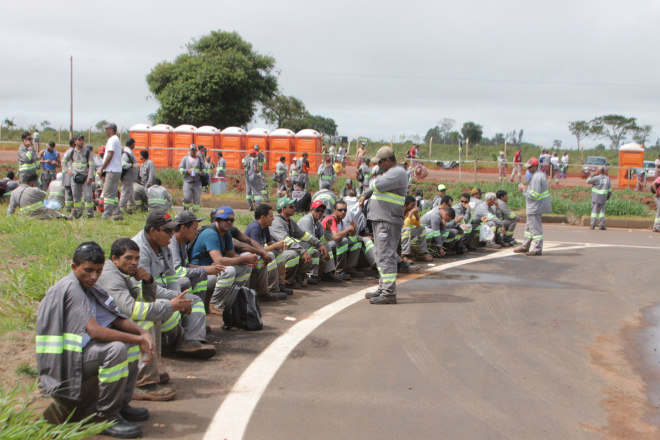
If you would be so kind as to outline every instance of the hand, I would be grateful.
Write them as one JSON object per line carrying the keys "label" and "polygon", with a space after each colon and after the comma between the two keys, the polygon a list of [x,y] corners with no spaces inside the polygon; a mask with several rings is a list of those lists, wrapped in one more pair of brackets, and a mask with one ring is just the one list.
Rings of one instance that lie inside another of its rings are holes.
{"label": "hand", "polygon": [[418,214],[419,212],[419,207],[415,206],[410,212],[409,214],[412,215]]}
{"label": "hand", "polygon": [[171,306],[172,304],[173,311],[177,311],[181,312],[185,314],[185,312],[187,309],[189,314],[192,309],[192,300],[184,297],[188,292],[188,290],[184,290],[186,291],[181,292],[178,296],[170,300]]}
{"label": "hand", "polygon": [[308,252],[304,251],[302,255],[303,259],[305,264],[310,264],[312,263],[312,259]]}
{"label": "hand", "polygon": [[141,333],[141,340],[139,344],[139,347],[141,354],[146,354],[148,359],[141,361],[147,364],[152,360],[155,354],[155,344],[151,336],[148,332]]}
{"label": "hand", "polygon": [[225,271],[226,267],[222,265],[213,263],[215,264],[213,264],[209,266],[204,267],[205,270],[207,275],[217,275]]}
{"label": "hand", "polygon": [[88,178],[86,181],[87,186],[88,185],[91,185],[93,181],[92,179]]}
{"label": "hand", "polygon": [[70,171],[67,171],[67,174],[72,175],[73,175],[72,171],[68,170]]}
{"label": "hand", "polygon": [[332,218],[328,218],[328,222],[327,220],[325,227],[325,231],[331,231],[332,223]]}
{"label": "hand", "polygon": [[266,251],[262,251],[264,252],[260,254],[261,258],[263,259],[265,263],[269,263],[273,261],[273,260],[270,256],[270,254]]}
{"label": "hand", "polygon": [[284,250],[285,248],[285,243],[282,241],[281,241],[273,244],[272,247],[274,250],[278,250],[279,249]]}
{"label": "hand", "polygon": [[364,203],[365,199],[364,196],[361,196],[359,202],[359,206],[360,210],[363,210],[364,208]]}
{"label": "hand", "polygon": [[188,169],[186,170],[188,174],[192,175],[193,171],[193,169]]}
{"label": "hand", "polygon": [[445,256],[445,250],[441,248],[440,250],[440,254],[441,256]]}
{"label": "hand", "polygon": [[457,223],[461,223],[463,221],[464,217],[465,216],[459,216],[461,217],[456,217],[455,220]]}
{"label": "hand", "polygon": [[487,216],[483,216],[481,219],[481,221],[485,223],[486,222],[488,221],[488,217]]}
{"label": "hand", "polygon": [[147,285],[153,282],[153,278],[150,273],[149,273],[142,267],[138,267],[138,268],[134,277],[137,281],[145,281]]}
{"label": "hand", "polygon": [[243,264],[247,265],[254,268],[257,264],[259,259],[259,256],[251,253],[251,254],[241,257]]}
{"label": "hand", "polygon": [[330,256],[325,247],[326,246],[321,246],[320,249],[321,255],[322,253],[323,258],[325,261],[329,261],[330,260]]}

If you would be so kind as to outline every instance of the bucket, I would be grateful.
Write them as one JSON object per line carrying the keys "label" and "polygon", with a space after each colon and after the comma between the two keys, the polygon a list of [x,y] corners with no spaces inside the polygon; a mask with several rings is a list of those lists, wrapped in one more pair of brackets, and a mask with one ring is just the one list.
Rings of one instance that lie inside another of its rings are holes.
{"label": "bucket", "polygon": [[224,177],[210,177],[210,192],[215,195],[222,194],[226,192],[226,178]]}

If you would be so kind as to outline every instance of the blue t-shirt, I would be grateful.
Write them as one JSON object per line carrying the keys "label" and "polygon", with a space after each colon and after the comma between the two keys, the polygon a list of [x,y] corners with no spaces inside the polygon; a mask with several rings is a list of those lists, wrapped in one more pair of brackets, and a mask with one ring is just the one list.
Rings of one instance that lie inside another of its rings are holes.
{"label": "blue t-shirt", "polygon": [[190,264],[202,266],[207,266],[213,264],[213,260],[210,255],[209,252],[213,250],[220,251],[224,257],[226,252],[234,249],[231,233],[226,233],[224,236],[220,237],[214,225],[211,227],[203,230],[198,237],[193,248]]}
{"label": "blue t-shirt", "polygon": [[[58,151],[54,150],[53,151],[52,153],[47,150],[46,149],[43,155],[43,160],[57,160],[58,155]],[[49,163],[42,163],[43,168],[49,170],[54,171],[56,168],[56,166]]]}
{"label": "blue t-shirt", "polygon": [[243,233],[263,246],[272,241],[270,233],[269,228],[262,229],[259,223],[255,220],[248,225]]}

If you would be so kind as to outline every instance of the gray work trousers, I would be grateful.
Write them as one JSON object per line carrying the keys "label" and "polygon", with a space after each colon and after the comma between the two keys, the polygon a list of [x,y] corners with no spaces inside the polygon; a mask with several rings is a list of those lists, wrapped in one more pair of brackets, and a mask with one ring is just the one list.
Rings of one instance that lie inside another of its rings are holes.
{"label": "gray work trousers", "polygon": [[301,255],[299,262],[297,272],[303,274],[307,274],[313,276],[319,276],[319,270],[320,258],[321,254],[320,251],[312,247],[310,243],[302,240],[299,244],[305,249],[312,259],[311,264],[306,264]]}
{"label": "gray work trousers", "polygon": [[377,266],[380,274],[379,283],[379,289],[382,291],[381,296],[392,298],[396,298],[397,261],[398,261],[397,249],[400,241],[402,230],[401,225],[396,225],[392,223],[381,221],[373,221],[372,226],[374,234],[374,242]]}
{"label": "gray work trousers", "polygon": [[[138,373],[138,368],[139,351],[135,352],[136,346],[117,341],[111,342],[99,342],[92,339],[83,349],[83,380],[97,376],[99,381],[99,394],[96,406],[96,412],[98,417],[105,420],[115,420],[123,404],[131,402]],[[129,350],[132,346],[133,348],[129,359]]]}
{"label": "gray work trousers", "polygon": [[295,274],[296,274],[300,262],[300,258],[299,254],[295,251],[291,250],[282,250],[277,249],[272,253],[276,255],[276,259],[279,267],[284,266],[284,282],[288,282],[293,283]]}
{"label": "gray work trousers", "polygon": [[598,219],[599,227],[604,227],[605,223],[605,208],[606,202],[600,203],[592,201],[591,220],[590,224],[593,229],[596,225]]}
{"label": "gray work trousers", "polygon": [[[338,241],[330,241],[327,245],[328,252],[335,258],[330,258],[330,261],[326,262],[325,272],[330,272],[330,271],[339,273],[346,272],[347,268],[350,244],[348,239],[346,237]],[[331,260],[334,267],[334,269],[329,268],[328,264]],[[359,250],[356,255],[359,257]]]}
{"label": "gray work trousers", "polygon": [[[134,183],[133,187],[135,200],[137,208],[144,212],[147,212],[149,204],[148,201],[148,196],[145,187],[139,184]],[[169,207],[164,210],[168,211]]]}
{"label": "gray work trousers", "polygon": [[413,256],[412,247],[412,243],[414,239],[417,239],[417,255],[423,255],[427,253],[427,247],[426,238],[427,234],[426,227],[421,226],[419,227],[403,227],[401,235],[401,254],[407,256]]}
{"label": "gray work trousers", "polygon": [[524,239],[521,247],[527,249],[531,252],[542,252],[543,242],[542,215],[540,214],[527,214],[527,221],[525,226]]}
{"label": "gray work trousers", "polygon": [[260,173],[260,184],[261,188],[262,198],[265,202],[269,201],[268,194],[266,179],[263,170],[261,170]]}
{"label": "gray work trousers", "polygon": [[304,184],[304,188],[306,191],[308,186],[309,180],[308,173],[300,173],[298,179],[299,182],[303,182]]}
{"label": "gray work trousers", "polygon": [[192,208],[193,211],[196,211],[200,209],[201,198],[202,190],[202,185],[200,181],[190,183],[185,181],[184,180],[183,187],[183,209],[187,210]]}
{"label": "gray work trousers", "polygon": [[361,251],[364,255],[368,263],[370,268],[372,268],[376,265],[376,261],[375,248],[373,240],[367,237],[356,236],[357,241],[361,243]]}
{"label": "gray work trousers", "polygon": [[71,185],[67,186],[64,186],[65,203],[63,207],[64,208],[68,211],[73,209],[73,196],[72,189]]}
{"label": "gray work trousers", "polygon": [[258,179],[246,179],[246,200],[248,208],[252,208],[253,199],[257,206],[262,205],[263,199],[261,189],[261,185]]}
{"label": "gray work trousers", "polygon": [[[184,298],[192,300],[192,312],[188,315],[181,315],[180,312],[175,312],[166,319],[162,320],[162,332],[167,333],[172,329],[180,322],[184,331],[183,340],[206,342],[206,319],[205,308],[203,300],[196,295],[186,294]],[[159,289],[157,298],[170,300],[176,297],[177,293],[171,290],[165,289]]]}
{"label": "gray work trousers", "polygon": [[119,205],[119,209],[134,209],[136,204],[135,200],[134,187],[133,188],[134,181],[126,179],[121,180],[122,185],[121,190],[121,197]]}
{"label": "gray work trousers", "polygon": [[509,238],[513,237],[514,232],[517,225],[517,221],[514,219],[503,219],[503,227],[505,231],[504,236]]}
{"label": "gray work trousers", "polygon": [[209,303],[217,309],[221,309],[224,305],[224,302],[231,289],[235,285],[241,287],[245,287],[249,284],[252,267],[245,265],[237,265],[233,266],[227,266],[223,274],[210,276],[208,278],[208,286],[215,286]]}
{"label": "gray work trousers", "polygon": [[94,206],[92,190],[92,186],[85,183],[79,184],[72,181],[73,205],[73,213],[75,218],[81,218],[83,213],[83,207],[87,217],[92,218],[94,217]]}
{"label": "gray work trousers", "polygon": [[257,265],[254,269],[253,267],[249,280],[249,288],[254,289],[259,296],[269,292],[279,291],[278,275],[279,271],[278,267],[278,263],[273,252],[269,252],[269,256],[273,259],[268,265],[261,257]]}
{"label": "gray work trousers", "polygon": [[104,203],[104,208],[103,219],[121,219],[122,215],[118,205],[118,189],[121,176],[121,172],[106,172],[103,189]]}
{"label": "gray work trousers", "polygon": [[40,186],[42,190],[47,192],[48,190],[49,185],[56,177],[56,172],[52,170],[50,170],[43,168],[40,177]]}

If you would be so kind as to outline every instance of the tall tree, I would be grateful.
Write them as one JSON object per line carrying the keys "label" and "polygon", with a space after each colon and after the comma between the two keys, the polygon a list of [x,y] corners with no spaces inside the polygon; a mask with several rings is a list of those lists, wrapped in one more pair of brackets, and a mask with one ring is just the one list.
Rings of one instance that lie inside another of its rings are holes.
{"label": "tall tree", "polygon": [[522,145],[522,142],[524,134],[524,129],[520,129],[518,132],[517,145],[520,146]]}
{"label": "tall tree", "polygon": [[517,140],[517,132],[518,131],[514,130],[513,131],[506,134],[506,139],[507,139],[509,144],[515,145]]}
{"label": "tall tree", "polygon": [[633,140],[638,143],[644,145],[645,145],[647,140],[650,136],[650,134],[652,130],[652,125],[647,124],[647,125],[640,126],[633,136]]}
{"label": "tall tree", "polygon": [[444,138],[440,127],[436,125],[435,127],[429,129],[424,137],[424,143],[429,143],[431,138],[433,138],[436,143],[438,143],[445,140]]}
{"label": "tall tree", "polygon": [[321,133],[333,136],[337,136],[337,125],[333,118],[328,118],[318,115],[309,115],[306,120],[306,128],[313,129]]}
{"label": "tall tree", "polygon": [[102,120],[98,122],[95,125],[96,130],[100,132],[103,132],[103,126],[109,123],[105,120]]}
{"label": "tall tree", "polygon": [[493,140],[494,145],[503,145],[505,141],[505,137],[503,133],[496,133],[492,140]]}
{"label": "tall tree", "polygon": [[562,141],[558,139],[554,139],[556,140],[553,140],[552,148],[555,149],[560,149],[562,145]]}
{"label": "tall tree", "polygon": [[481,125],[475,123],[470,121],[471,122],[465,122],[461,128],[461,132],[464,138],[469,138],[471,144],[476,145],[481,141],[483,134],[483,129]]}
{"label": "tall tree", "polygon": [[577,147],[579,150],[580,146],[581,140],[586,138],[590,135],[591,131],[590,123],[586,121],[574,121],[569,123],[569,129],[572,135],[576,136],[577,142]]}
{"label": "tall tree", "polygon": [[443,142],[447,143],[446,142],[446,137],[453,127],[456,121],[452,119],[448,118],[442,118],[442,119],[438,121],[440,134],[442,135]]}
{"label": "tall tree", "polygon": [[277,78],[272,72],[275,62],[272,57],[261,55],[254,51],[251,44],[243,40],[237,32],[213,31],[198,40],[193,40],[187,46],[187,53],[181,54],[172,62],[161,62],[153,68],[146,78],[150,90],[160,103],[160,107],[156,113],[155,123],[166,123],[174,126],[186,123],[198,126],[205,125],[212,125],[220,128],[230,126],[243,126],[251,121],[256,111],[256,105],[273,97],[277,89]]}
{"label": "tall tree", "polygon": [[279,94],[264,102],[261,114],[265,121],[269,124],[274,125],[278,128],[288,128],[294,130],[291,125],[298,126],[301,122],[306,120],[309,114],[306,109],[302,101],[292,96],[286,96]]}
{"label": "tall tree", "polygon": [[610,149],[618,149],[620,144],[627,136],[629,134],[635,133],[639,128],[636,123],[636,118],[629,118],[619,115],[615,115],[606,115],[595,118],[590,122],[590,133],[597,138],[607,138],[611,141]]}

